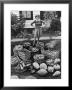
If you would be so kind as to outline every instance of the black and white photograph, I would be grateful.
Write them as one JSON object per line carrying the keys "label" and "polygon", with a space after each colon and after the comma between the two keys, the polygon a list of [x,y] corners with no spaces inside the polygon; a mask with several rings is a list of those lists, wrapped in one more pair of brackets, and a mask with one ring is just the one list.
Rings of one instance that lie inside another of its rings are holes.
{"label": "black and white photograph", "polygon": [[61,79],[61,11],[11,11],[11,44],[11,78],[14,79],[47,79]]}
{"label": "black and white photograph", "polygon": [[7,86],[58,86],[68,85],[68,27],[69,20],[68,22],[68,4],[5,4],[4,7],[4,48],[5,48],[4,51],[4,85]]}

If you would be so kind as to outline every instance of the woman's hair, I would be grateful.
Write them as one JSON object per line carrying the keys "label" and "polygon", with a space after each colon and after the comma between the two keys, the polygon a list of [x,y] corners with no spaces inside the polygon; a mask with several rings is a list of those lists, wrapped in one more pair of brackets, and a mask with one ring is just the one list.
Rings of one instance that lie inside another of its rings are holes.
{"label": "woman's hair", "polygon": [[40,15],[36,15],[35,18],[37,17],[40,18]]}

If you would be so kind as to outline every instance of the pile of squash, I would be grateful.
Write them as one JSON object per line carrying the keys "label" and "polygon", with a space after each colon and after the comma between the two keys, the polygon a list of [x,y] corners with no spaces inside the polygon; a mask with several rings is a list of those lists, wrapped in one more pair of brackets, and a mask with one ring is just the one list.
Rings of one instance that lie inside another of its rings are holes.
{"label": "pile of squash", "polygon": [[20,45],[19,43],[19,45],[15,45],[14,49],[13,47],[13,52],[14,54],[11,58],[11,66],[15,68],[15,70],[23,71],[23,73],[24,73],[28,71],[30,71],[30,74],[36,74],[43,77],[48,76],[49,73],[52,77],[60,76],[61,74],[61,61],[60,56],[59,56],[61,52],[60,52],[59,48],[58,51],[56,48],[54,51],[54,47],[56,47],[56,45],[60,42],[59,40],[55,41],[57,40],[53,41],[55,40],[48,42],[50,43],[42,42],[38,42],[40,43],[35,45],[37,46],[33,46],[31,42],[24,42],[24,43]]}

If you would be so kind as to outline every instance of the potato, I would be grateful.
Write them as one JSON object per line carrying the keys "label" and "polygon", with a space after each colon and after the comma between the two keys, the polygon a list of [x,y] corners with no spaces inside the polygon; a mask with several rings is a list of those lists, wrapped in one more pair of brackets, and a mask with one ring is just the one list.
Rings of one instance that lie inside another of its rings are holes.
{"label": "potato", "polygon": [[34,61],[33,66],[35,69],[39,69],[39,65],[36,61],[35,63]]}
{"label": "potato", "polygon": [[54,67],[55,70],[59,70],[60,69],[60,65],[59,64],[55,64]]}
{"label": "potato", "polygon": [[47,69],[47,65],[45,63],[41,63],[40,65],[40,69]]}
{"label": "potato", "polygon": [[52,66],[48,66],[48,72],[52,72],[51,73],[54,71],[54,67]]}
{"label": "potato", "polygon": [[37,71],[37,74],[41,76],[45,76],[48,72],[44,69],[41,69]]}
{"label": "potato", "polygon": [[60,71],[56,71],[53,75],[54,76],[58,76],[62,73]]}

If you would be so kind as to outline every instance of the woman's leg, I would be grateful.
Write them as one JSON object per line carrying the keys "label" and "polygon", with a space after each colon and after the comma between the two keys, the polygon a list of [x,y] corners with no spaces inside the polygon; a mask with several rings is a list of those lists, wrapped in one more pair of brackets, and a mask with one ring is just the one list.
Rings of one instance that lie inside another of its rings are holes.
{"label": "woman's leg", "polygon": [[37,33],[37,29],[35,29],[34,34],[34,38],[33,45],[35,45]]}
{"label": "woman's leg", "polygon": [[40,28],[38,28],[37,35],[38,40],[37,43],[39,43],[40,35]]}

